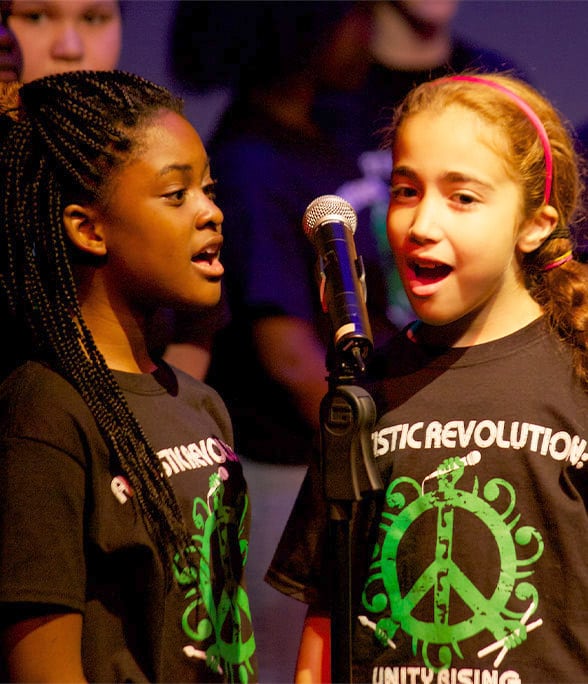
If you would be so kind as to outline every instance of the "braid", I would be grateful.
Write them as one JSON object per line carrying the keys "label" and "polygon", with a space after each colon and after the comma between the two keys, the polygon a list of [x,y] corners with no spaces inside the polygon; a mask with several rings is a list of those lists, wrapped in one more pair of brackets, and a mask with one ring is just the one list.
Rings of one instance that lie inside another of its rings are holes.
{"label": "braid", "polygon": [[575,373],[588,391],[588,266],[576,260],[572,260],[557,267],[544,271],[538,266],[551,262],[574,247],[570,236],[546,241],[538,250],[527,256],[524,263],[528,279],[529,290],[534,298],[542,307],[549,327],[572,350]]}
{"label": "braid", "polygon": [[183,559],[184,550],[190,542],[178,503],[157,456],[127,403],[119,386],[98,349],[81,313],[73,274],[71,249],[62,226],[63,211],[72,198],[99,199],[111,171],[125,159],[133,144],[132,130],[162,109],[181,111],[180,102],[165,90],[141,78],[121,72],[76,72],[33,81],[21,88],[22,121],[9,126],[2,125],[4,140],[0,148],[3,182],[3,206],[0,249],[2,255],[1,284],[5,302],[29,343],[31,355],[46,362],[73,385],[87,404],[110,451],[114,464],[126,475],[147,528],[161,554],[169,579],[174,558]]}

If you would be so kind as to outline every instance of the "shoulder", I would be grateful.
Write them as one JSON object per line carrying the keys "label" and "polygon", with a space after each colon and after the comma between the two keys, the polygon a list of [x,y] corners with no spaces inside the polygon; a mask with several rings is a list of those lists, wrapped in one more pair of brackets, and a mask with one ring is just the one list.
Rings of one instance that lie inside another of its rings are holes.
{"label": "shoulder", "polygon": [[34,361],[27,361],[13,370],[0,386],[0,401],[4,404],[4,408],[11,408],[25,405],[29,407],[29,413],[41,408],[46,412],[77,411],[86,406],[83,400],[75,388],[59,374],[44,364]]}
{"label": "shoulder", "polygon": [[[291,172],[301,173],[302,169],[306,170],[317,164],[317,152],[321,152],[320,166],[327,164],[334,153],[331,145],[326,145],[320,136],[310,136],[294,127],[285,126],[277,121],[261,108],[252,105],[248,110],[229,114],[224,124],[209,145],[209,151],[215,167],[222,169],[222,178],[242,175],[246,180],[253,172],[284,173]],[[255,177],[255,182],[259,184],[259,178]]]}
{"label": "shoulder", "polygon": [[41,363],[28,361],[14,370],[0,386],[0,436],[5,438],[14,437],[37,440],[49,443],[63,444],[64,448],[73,450],[79,443],[79,434],[96,431],[96,425],[93,417],[85,402],[72,385],[57,373]]}
{"label": "shoulder", "polygon": [[245,207],[249,212],[256,202],[265,201],[270,192],[268,188],[282,187],[283,179],[293,172],[288,163],[288,157],[282,148],[266,138],[255,134],[243,134],[220,143],[210,151],[214,172],[219,177],[218,196],[224,212],[231,211],[231,206],[238,204],[240,213]]}

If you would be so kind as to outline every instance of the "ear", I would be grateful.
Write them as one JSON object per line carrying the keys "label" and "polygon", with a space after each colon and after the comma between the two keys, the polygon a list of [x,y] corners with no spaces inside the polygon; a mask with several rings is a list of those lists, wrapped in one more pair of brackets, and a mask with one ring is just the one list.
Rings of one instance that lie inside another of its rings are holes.
{"label": "ear", "polygon": [[521,252],[526,253],[530,253],[539,247],[555,229],[558,223],[559,216],[557,211],[552,205],[544,205],[537,210],[535,215],[524,224],[517,239],[517,245]]}
{"label": "ear", "polygon": [[80,250],[95,256],[104,256],[107,250],[101,225],[97,220],[97,213],[92,207],[75,204],[71,204],[64,209],[63,216],[63,223],[67,234],[72,243]]}

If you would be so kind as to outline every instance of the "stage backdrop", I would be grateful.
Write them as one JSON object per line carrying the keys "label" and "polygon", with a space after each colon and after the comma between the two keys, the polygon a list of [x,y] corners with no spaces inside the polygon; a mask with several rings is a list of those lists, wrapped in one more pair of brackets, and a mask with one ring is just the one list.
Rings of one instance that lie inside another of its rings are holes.
{"label": "stage backdrop", "polygon": [[[455,22],[455,30],[480,44],[497,50],[509,56],[524,69],[534,84],[544,92],[574,125],[588,119],[588,0],[462,0]],[[120,67],[180,90],[180,86],[172,78],[168,44],[176,0],[132,0],[125,3],[125,37]],[[188,114],[206,140],[227,100],[227,93],[219,91],[207,94],[187,94]]]}

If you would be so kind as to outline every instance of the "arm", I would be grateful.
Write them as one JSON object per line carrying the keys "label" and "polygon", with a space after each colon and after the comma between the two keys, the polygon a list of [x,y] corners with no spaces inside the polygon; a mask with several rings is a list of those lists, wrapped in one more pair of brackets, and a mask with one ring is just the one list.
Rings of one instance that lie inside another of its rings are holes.
{"label": "arm", "polygon": [[0,632],[0,645],[2,656],[6,664],[6,675],[10,682],[35,682],[39,683],[54,682],[85,682],[81,657],[82,615],[77,613],[66,613],[33,617],[13,624]]}
{"label": "arm", "polygon": [[319,404],[329,388],[326,380],[325,351],[310,323],[302,319],[290,316],[275,316],[257,320],[254,325],[253,332],[260,359],[270,376],[285,387],[290,393],[300,413],[313,428],[319,429]]}
{"label": "arm", "polygon": [[331,622],[327,613],[316,610],[311,605],[305,619],[296,667],[295,684],[319,684],[331,682],[331,671],[330,634]]}

